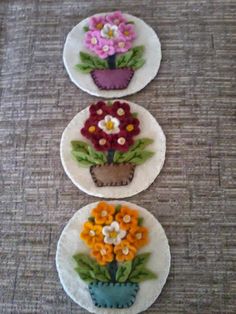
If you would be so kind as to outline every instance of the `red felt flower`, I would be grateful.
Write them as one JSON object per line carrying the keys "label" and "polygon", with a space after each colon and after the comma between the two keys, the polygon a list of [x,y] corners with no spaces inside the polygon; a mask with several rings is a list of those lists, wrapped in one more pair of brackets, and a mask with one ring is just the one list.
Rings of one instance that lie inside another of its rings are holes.
{"label": "red felt flower", "polygon": [[132,117],[130,110],[130,106],[126,103],[123,102],[123,103],[119,101],[115,101],[112,106],[111,111],[114,116],[121,120],[123,120],[129,117]]}
{"label": "red felt flower", "polygon": [[86,121],[83,128],[81,130],[81,134],[85,137],[89,139],[91,139],[100,131],[97,125],[97,121],[94,120],[90,118],[91,119],[86,120]]}
{"label": "red felt flower", "polygon": [[91,140],[95,149],[98,151],[107,151],[112,148],[112,140],[111,136],[110,136],[103,132],[100,132],[95,135],[94,136]]}
{"label": "red felt flower", "polygon": [[100,101],[95,104],[91,105],[89,109],[90,113],[90,118],[92,118],[98,120],[103,119],[105,116],[106,115],[110,113],[110,109],[106,104],[105,102],[101,101]]}
{"label": "red felt flower", "polygon": [[115,135],[112,140],[112,149],[125,152],[128,151],[129,147],[132,146],[134,142],[131,136],[130,136],[126,133],[128,132],[122,131],[120,133]]}
{"label": "red felt flower", "polygon": [[131,117],[128,118],[122,121],[120,126],[121,130],[127,132],[128,136],[135,136],[139,134],[140,132],[139,124],[139,120],[138,119],[131,116]]}

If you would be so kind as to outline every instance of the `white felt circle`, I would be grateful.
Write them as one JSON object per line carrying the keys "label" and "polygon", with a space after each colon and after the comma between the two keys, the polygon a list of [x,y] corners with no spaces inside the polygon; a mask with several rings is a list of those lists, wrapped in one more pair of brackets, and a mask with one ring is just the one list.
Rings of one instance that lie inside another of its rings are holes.
{"label": "white felt circle", "polygon": [[81,135],[80,131],[83,126],[85,121],[89,116],[89,107],[88,107],[77,114],[71,121],[65,129],[62,135],[60,149],[61,160],[65,171],[68,176],[77,187],[86,193],[94,196],[106,198],[123,198],[132,196],[148,188],[155,179],[161,170],[163,166],[165,158],[166,144],[165,136],[160,126],[154,117],[144,108],[134,103],[122,100],[129,104],[132,112],[137,112],[141,130],[140,134],[135,139],[148,137],[154,140],[154,142],[146,148],[149,150],[155,152],[155,154],[143,164],[136,166],[132,182],[125,186],[97,187],[94,183],[90,174],[89,168],[80,167],[78,163],[71,157],[71,140],[82,140],[92,144]]}
{"label": "white felt circle", "polygon": [[[90,74],[85,74],[79,71],[74,66],[79,63],[79,52],[82,51],[90,53],[90,51],[85,48],[84,43],[84,37],[85,33],[83,29],[84,26],[88,25],[89,17],[83,20],[73,28],[67,36],[63,53],[63,58],[64,64],[72,82],[84,91],[92,95],[108,98],[122,97],[128,95],[133,94],[144,88],[156,75],[160,66],[161,56],[161,47],[160,42],[154,30],[142,20],[134,16],[125,13],[124,15],[128,21],[133,21],[137,35],[137,39],[133,42],[132,47],[141,45],[145,45],[145,51],[143,57],[145,60],[145,64],[139,69],[135,73],[129,84],[128,88],[121,90],[113,90],[109,91],[101,90],[94,84]],[[108,13],[100,13],[99,15],[104,15]]]}
{"label": "white felt circle", "polygon": [[87,283],[82,281],[74,269],[76,265],[72,257],[75,253],[89,253],[88,249],[80,238],[80,234],[84,224],[90,214],[91,209],[95,207],[97,203],[90,204],[77,211],[65,227],[61,235],[57,246],[56,259],[56,265],[61,283],[65,291],[73,300],[75,302],[92,313],[103,314],[135,314],[143,311],[150,307],[159,295],[167,279],[169,272],[171,259],[169,246],[167,237],[161,225],[153,215],[145,209],[132,203],[122,201],[118,202],[112,201],[108,203],[123,204],[139,211],[140,215],[144,218],[144,226],[149,229],[149,243],[142,249],[138,253],[151,252],[151,256],[147,266],[151,270],[157,274],[157,279],[144,281],[145,282],[140,283],[139,291],[134,304],[130,308],[124,309],[113,309],[99,308],[94,306],[90,296]]}

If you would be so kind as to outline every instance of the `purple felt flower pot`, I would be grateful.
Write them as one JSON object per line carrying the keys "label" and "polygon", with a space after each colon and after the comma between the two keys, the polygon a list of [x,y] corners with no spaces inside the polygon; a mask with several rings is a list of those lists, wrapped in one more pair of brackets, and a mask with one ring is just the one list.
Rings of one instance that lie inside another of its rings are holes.
{"label": "purple felt flower pot", "polygon": [[130,68],[119,68],[115,69],[98,69],[91,71],[91,75],[95,83],[98,87],[99,89],[104,90],[119,90],[124,89],[128,87],[129,83],[132,78],[134,74],[134,70]]}

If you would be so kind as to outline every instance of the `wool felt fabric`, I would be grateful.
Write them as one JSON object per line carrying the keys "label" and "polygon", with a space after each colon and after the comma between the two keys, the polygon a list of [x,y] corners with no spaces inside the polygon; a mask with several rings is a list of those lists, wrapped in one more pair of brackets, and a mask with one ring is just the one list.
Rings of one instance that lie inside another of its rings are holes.
{"label": "wool felt fabric", "polygon": [[[86,92],[92,95],[107,98],[123,97],[124,96],[136,93],[145,87],[156,75],[160,66],[161,56],[161,44],[154,30],[142,20],[129,14],[124,14],[124,15],[128,21],[133,21],[137,35],[137,37],[133,43],[132,47],[143,45],[145,48],[143,56],[145,63],[140,69],[136,70],[127,88],[119,90],[100,90],[95,84],[92,77],[89,73],[85,74],[76,69],[75,65],[79,63],[79,52],[81,51],[91,53],[84,45],[84,39],[85,33],[83,28],[88,25],[89,17],[83,20],[73,28],[67,36],[63,52],[63,59],[65,67],[73,83]],[[108,13],[101,13],[94,16],[104,15]]]}
{"label": "wool felt fabric", "polygon": [[80,233],[83,227],[83,225],[90,215],[91,211],[97,204],[97,202],[87,205],[76,212],[64,229],[58,242],[56,256],[56,266],[61,283],[66,293],[78,304],[92,313],[103,314],[137,314],[147,309],[156,299],[159,295],[166,281],[169,272],[171,256],[167,238],[165,233],[161,225],[153,215],[145,209],[141,207],[131,203],[123,201],[110,201],[109,203],[125,205],[133,209],[138,210],[139,214],[143,217],[145,226],[149,231],[149,242],[139,253],[152,252],[147,267],[153,271],[157,275],[156,279],[144,281],[139,284],[139,289],[134,303],[130,308],[122,309],[115,309],[99,308],[94,305],[89,292],[88,284],[81,279],[74,269],[77,265],[71,256],[79,252],[84,253],[89,253],[88,249],[80,238]]}
{"label": "wool felt fabric", "polygon": [[127,185],[123,186],[101,187],[97,187],[93,181],[89,168],[83,168],[72,158],[71,151],[71,140],[82,140],[90,143],[86,138],[81,135],[80,131],[89,115],[89,111],[88,107],[80,112],[73,118],[64,131],[61,139],[60,152],[62,164],[66,173],[75,185],[80,189],[86,193],[92,195],[105,198],[120,198],[129,197],[138,193],[148,188],[160,172],[163,166],[165,158],[166,144],[165,136],[160,126],[154,117],[144,108],[134,103],[123,100],[121,100],[129,104],[132,112],[137,112],[140,125],[141,132],[135,139],[148,137],[154,140],[154,142],[148,146],[148,150],[153,151],[154,155],[144,163],[135,167],[134,175],[132,181]]}

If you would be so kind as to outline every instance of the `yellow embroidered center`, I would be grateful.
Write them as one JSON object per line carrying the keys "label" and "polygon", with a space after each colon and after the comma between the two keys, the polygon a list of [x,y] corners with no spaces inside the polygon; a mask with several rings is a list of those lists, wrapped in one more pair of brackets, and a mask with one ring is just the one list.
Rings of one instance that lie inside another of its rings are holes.
{"label": "yellow embroidered center", "polygon": [[95,112],[99,115],[101,115],[103,113],[102,109],[100,109]]}
{"label": "yellow embroidered center", "polygon": [[97,29],[101,30],[103,28],[103,24],[102,23],[98,23],[96,26]]}
{"label": "yellow embroidered center", "polygon": [[126,126],[126,130],[129,132],[133,131],[134,129],[134,125],[132,124],[130,124]]}
{"label": "yellow embroidered center", "polygon": [[99,141],[99,145],[103,146],[104,145],[106,144],[106,139],[100,139]]}
{"label": "yellow embroidered center", "polygon": [[124,247],[122,250],[122,252],[124,255],[128,255],[129,253],[129,248],[128,247]]}
{"label": "yellow embroidered center", "polygon": [[138,240],[142,239],[142,233],[137,233],[136,235],[136,239],[138,239]]}
{"label": "yellow embroidered center", "polygon": [[106,217],[108,213],[106,212],[108,211],[104,210],[101,212],[101,216],[104,217]]}
{"label": "yellow embroidered center", "polygon": [[103,256],[107,254],[106,248],[105,250],[104,248],[100,250],[101,255]]}
{"label": "yellow embroidered center", "polygon": [[97,44],[97,40],[94,36],[91,40],[91,44],[96,45]]}
{"label": "yellow embroidered center", "polygon": [[91,133],[95,132],[96,128],[95,126],[90,126],[88,129],[89,132]]}
{"label": "yellow embroidered center", "polygon": [[131,217],[129,215],[125,215],[123,218],[123,220],[125,223],[129,223],[131,221]]}
{"label": "yellow embroidered center", "polygon": [[114,34],[113,30],[110,29],[107,34],[108,34],[109,37],[112,38]]}
{"label": "yellow embroidered center", "polygon": [[124,35],[128,36],[129,35],[129,31],[125,30],[127,31],[124,31]]}
{"label": "yellow embroidered center", "polygon": [[125,43],[123,42],[119,42],[118,44],[119,48],[124,48],[125,47]]}
{"label": "yellow embroidered center", "polygon": [[123,137],[122,137],[117,140],[117,141],[119,145],[124,145],[126,141],[127,140]]}
{"label": "yellow embroidered center", "polygon": [[117,111],[117,113],[120,117],[121,116],[125,114],[125,111],[121,108],[120,107]]}
{"label": "yellow embroidered center", "polygon": [[109,130],[113,130],[114,128],[114,123],[111,121],[107,121],[105,124],[106,128]]}
{"label": "yellow embroidered center", "polygon": [[92,237],[96,235],[95,231],[94,230],[90,230],[89,233],[90,236]]}
{"label": "yellow embroidered center", "polygon": [[109,233],[109,237],[113,239],[115,239],[117,236],[117,232],[115,231],[113,231]]}

